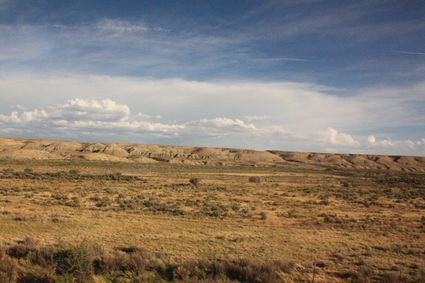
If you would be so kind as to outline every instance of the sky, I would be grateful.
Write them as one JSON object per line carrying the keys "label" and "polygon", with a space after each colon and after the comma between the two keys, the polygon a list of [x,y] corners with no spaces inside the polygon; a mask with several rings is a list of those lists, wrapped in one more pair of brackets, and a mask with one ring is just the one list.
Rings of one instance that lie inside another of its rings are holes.
{"label": "sky", "polygon": [[278,1],[128,1],[0,0],[0,136],[92,141],[168,144],[302,151],[425,155],[425,1],[372,0],[368,1],[322,1],[318,0]]}

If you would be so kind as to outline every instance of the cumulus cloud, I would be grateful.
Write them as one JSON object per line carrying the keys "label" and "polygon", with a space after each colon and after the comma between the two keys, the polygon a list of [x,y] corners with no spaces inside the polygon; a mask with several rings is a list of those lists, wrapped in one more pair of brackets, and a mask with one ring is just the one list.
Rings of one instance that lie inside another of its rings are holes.
{"label": "cumulus cloud", "polygon": [[378,149],[385,149],[399,152],[400,153],[405,153],[414,152],[425,153],[425,137],[417,140],[408,139],[402,140],[394,140],[387,138],[382,139],[378,139],[373,135],[368,136],[368,146]]}
{"label": "cumulus cloud", "polygon": [[63,105],[59,105],[59,112],[60,117],[66,120],[85,120],[108,121],[119,121],[128,120],[130,114],[130,110],[127,105],[119,104],[114,101],[110,99],[99,100],[90,100],[77,98],[71,100],[67,103]]}
{"label": "cumulus cloud", "polygon": [[45,110],[41,109],[42,110],[36,109],[35,110],[22,112],[23,113],[16,112],[16,111],[11,113],[10,115],[6,115],[0,114],[0,122],[6,123],[10,123],[23,124],[34,121],[38,121],[42,119],[47,117],[47,114]]}
{"label": "cumulus cloud", "polygon": [[[7,135],[22,135],[27,137],[60,138],[78,139],[91,137],[95,140],[103,140],[107,136],[111,141],[160,142],[203,145],[251,147],[270,149],[287,149],[291,142],[296,148],[288,148],[302,150],[304,145],[318,146],[323,145],[322,150],[327,151],[351,151],[362,152],[366,149],[373,149],[373,152],[395,152],[408,153],[425,151],[425,138],[414,141],[409,139],[403,141],[387,139],[379,139],[372,135],[363,138],[354,136],[331,127],[323,131],[313,132],[307,135],[301,135],[295,131],[285,128],[278,122],[264,116],[250,116],[243,118],[215,117],[180,121],[168,121],[159,116],[140,113],[133,114],[129,106],[110,99],[102,100],[75,98],[63,103],[30,110],[13,111],[9,114],[0,114],[0,134]],[[20,109],[28,109],[21,106]]]}
{"label": "cumulus cloud", "polygon": [[356,147],[360,146],[360,142],[352,137],[352,135],[345,133],[339,132],[335,129],[331,127],[330,126],[324,134],[324,139],[325,143],[328,143],[332,145],[347,147]]}
{"label": "cumulus cloud", "polygon": [[14,128],[20,132],[23,131],[35,133],[40,129],[47,128],[52,132],[56,131],[65,131],[78,133],[80,131],[87,131],[95,133],[107,132],[117,134],[124,131],[130,134],[146,134],[173,137],[179,136],[182,137],[188,136],[233,135],[257,130],[255,126],[240,119],[234,119],[223,117],[219,117],[211,119],[202,119],[177,123],[153,121],[151,116],[140,113],[133,115],[127,105],[118,103],[110,99],[100,100],[92,100],[78,98],[72,99],[65,103],[47,107],[44,109],[37,109],[20,113],[15,111],[8,115],[0,114],[0,125],[7,126],[10,133],[10,128]]}
{"label": "cumulus cloud", "polygon": [[370,144],[374,144],[376,141],[376,137],[372,135],[368,137],[368,141]]}

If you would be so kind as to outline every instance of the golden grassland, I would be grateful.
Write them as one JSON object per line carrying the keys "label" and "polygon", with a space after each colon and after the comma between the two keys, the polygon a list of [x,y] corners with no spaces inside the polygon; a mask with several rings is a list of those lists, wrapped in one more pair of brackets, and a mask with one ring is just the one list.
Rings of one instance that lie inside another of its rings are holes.
{"label": "golden grassland", "polygon": [[[23,161],[1,160],[0,168],[0,245],[4,247],[4,256],[15,262],[16,268],[15,274],[3,275],[3,280],[19,281],[25,273],[45,269],[51,278],[41,282],[65,281],[129,282],[142,281],[201,281],[292,282],[417,282],[425,277],[425,174],[378,170],[316,168],[304,169],[287,167],[195,166],[162,163],[148,164],[117,163],[96,161]],[[226,270],[219,279],[188,271],[183,275],[163,276],[152,268],[146,272],[151,276],[120,274],[98,274],[94,271],[82,279],[71,275],[57,274],[57,266],[39,265],[27,256],[14,258],[9,250],[26,242],[39,248],[56,247],[60,244],[77,246],[83,242],[101,247],[105,254],[113,254],[123,247],[138,247],[161,259],[161,264],[173,264],[178,271],[186,262],[246,259],[265,265],[277,261],[285,264],[285,268],[269,271],[279,273],[276,277],[262,278],[235,277]]]}

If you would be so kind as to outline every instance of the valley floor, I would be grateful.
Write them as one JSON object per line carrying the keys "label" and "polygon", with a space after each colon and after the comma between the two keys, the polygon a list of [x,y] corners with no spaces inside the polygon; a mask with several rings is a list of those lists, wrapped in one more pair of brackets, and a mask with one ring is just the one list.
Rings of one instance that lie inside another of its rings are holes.
{"label": "valley floor", "polygon": [[[263,278],[263,282],[289,281],[342,282],[398,281],[413,282],[425,279],[425,174],[378,170],[365,170],[320,168],[304,170],[299,168],[194,166],[162,163],[150,164],[139,164],[92,161],[21,161],[1,160],[0,168],[0,245],[4,247],[3,260],[16,261],[15,280],[27,272],[49,273],[55,281],[65,275],[47,264],[40,264],[28,257],[18,257],[12,252],[14,247],[30,242],[38,251],[46,247],[77,246],[84,242],[91,246],[100,246],[105,254],[126,253],[124,247],[137,247],[147,251],[162,264],[171,264],[178,267],[194,261],[250,260],[266,266],[280,262],[284,268],[273,269],[277,277]],[[143,267],[138,273],[147,272],[151,277],[163,280],[218,279],[206,271],[201,275],[189,272],[170,278],[152,268]],[[126,280],[128,274],[120,274],[119,270],[98,274],[93,268],[91,278],[100,282],[112,277]],[[247,277],[232,277],[232,273],[224,272],[221,281],[234,280],[253,282]]]}

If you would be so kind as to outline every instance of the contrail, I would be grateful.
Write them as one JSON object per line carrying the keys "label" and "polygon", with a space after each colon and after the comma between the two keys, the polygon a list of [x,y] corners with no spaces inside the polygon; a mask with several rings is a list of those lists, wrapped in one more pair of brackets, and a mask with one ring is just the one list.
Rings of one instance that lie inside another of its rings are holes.
{"label": "contrail", "polygon": [[420,55],[424,56],[425,54],[425,52],[417,52],[403,51],[395,50],[391,50],[390,52],[402,54],[413,55]]}

